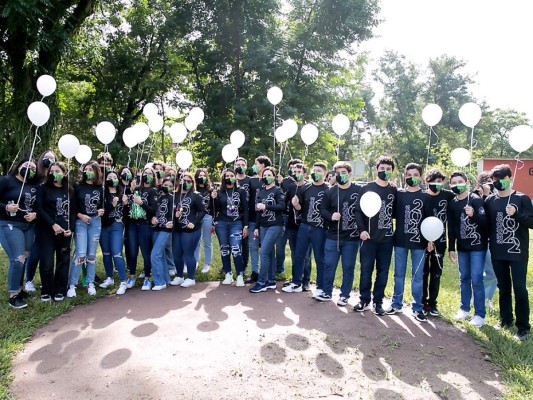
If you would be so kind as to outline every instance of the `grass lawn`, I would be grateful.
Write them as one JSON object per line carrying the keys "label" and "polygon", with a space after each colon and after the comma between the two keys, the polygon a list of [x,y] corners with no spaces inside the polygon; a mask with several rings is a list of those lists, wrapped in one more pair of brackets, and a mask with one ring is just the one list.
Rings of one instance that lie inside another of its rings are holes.
{"label": "grass lawn", "polygon": [[[12,379],[11,372],[12,360],[16,352],[22,348],[25,340],[29,339],[37,328],[41,327],[57,316],[71,309],[77,305],[95,300],[78,289],[78,297],[58,303],[41,303],[38,298],[29,301],[27,309],[15,310],[7,305],[7,261],[4,253],[0,249],[0,291],[3,301],[0,302],[0,399],[12,399],[8,386]],[[505,385],[509,390],[505,398],[517,399],[533,398],[533,337],[521,343],[514,340],[511,336],[516,332],[495,331],[491,326],[498,322],[498,312],[487,312],[487,325],[481,329],[473,329],[466,323],[460,323],[477,341],[485,353],[489,354],[492,362],[502,370]],[[459,306],[459,276],[457,267],[452,265],[446,257],[439,298],[439,308],[444,319],[451,321]],[[214,252],[213,267],[208,275],[197,274],[197,281],[221,279],[218,273],[221,264],[216,237],[213,244]],[[530,307],[532,307],[533,285],[532,257],[530,257],[528,276],[528,288],[530,292]],[[393,272],[391,268],[386,294],[389,298],[392,294]],[[410,302],[410,280],[407,276],[404,302]],[[105,276],[100,255],[97,264],[97,274],[101,277]],[[115,291],[98,289],[97,298],[111,294]],[[356,268],[356,280],[354,285],[357,289],[359,283],[359,263]],[[290,272],[290,253],[287,248],[286,267]],[[497,306],[497,292],[493,303]],[[339,274],[335,284],[340,284]],[[37,287],[39,280],[38,275],[35,281]],[[533,247],[530,241],[530,254]],[[139,261],[138,272],[141,268]]]}

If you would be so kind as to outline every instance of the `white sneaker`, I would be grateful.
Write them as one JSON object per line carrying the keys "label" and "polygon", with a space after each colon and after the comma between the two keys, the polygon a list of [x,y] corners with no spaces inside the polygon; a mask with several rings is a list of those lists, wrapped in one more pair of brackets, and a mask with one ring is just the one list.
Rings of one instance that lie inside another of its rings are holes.
{"label": "white sneaker", "polygon": [[229,285],[233,283],[234,281],[232,274],[233,273],[226,273],[225,276],[225,278],[222,283],[224,285]]}
{"label": "white sneaker", "polygon": [[179,286],[184,287],[190,287],[195,285],[195,280],[187,278],[187,279],[183,280],[185,281]]}
{"label": "white sneaker", "polygon": [[164,284],[162,285],[154,285],[151,290],[154,291],[160,291],[166,289],[166,285]]}
{"label": "white sneaker", "polygon": [[467,312],[461,309],[459,309],[455,315],[454,318],[456,320],[465,320],[468,318],[469,314],[469,312]]}
{"label": "white sneaker", "polygon": [[67,293],[67,297],[70,298],[76,297],[76,289],[75,285],[70,285],[68,290]]}
{"label": "white sneaker", "polygon": [[313,294],[312,298],[316,299],[317,298],[323,294],[324,293],[322,289],[316,289],[313,293]]}
{"label": "white sneaker", "polygon": [[91,296],[95,296],[96,294],[96,290],[94,284],[95,283],[89,283],[88,286],[88,294]]}
{"label": "white sneaker", "polygon": [[173,277],[177,274],[176,268],[173,268],[169,270],[169,274],[172,278]]}
{"label": "white sneaker", "polygon": [[145,278],[145,274],[144,271],[140,273],[138,277],[138,278],[142,279]]}
{"label": "white sneaker", "polygon": [[170,283],[170,285],[174,286],[178,286],[182,284],[185,281],[183,277],[178,277],[176,276]]}
{"label": "white sneaker", "polygon": [[485,326],[485,319],[477,315],[475,315],[468,323],[478,328],[481,328],[484,324]]}
{"label": "white sneaker", "polygon": [[110,286],[114,286],[114,281],[111,277],[107,277],[99,286],[101,288],[105,288],[103,289],[110,287]]}
{"label": "white sneaker", "polygon": [[486,299],[485,301],[485,305],[486,309],[493,311],[497,310],[496,309],[492,303],[490,299]]}
{"label": "white sneaker", "polygon": [[118,288],[116,293],[117,295],[121,295],[125,294],[125,293],[127,289],[127,285],[126,281],[122,281],[124,282],[120,282],[119,288]]}
{"label": "white sneaker", "polygon": [[300,284],[298,285],[291,282],[286,285],[283,286],[282,289],[283,292],[292,293],[297,293],[302,292],[302,285]]}
{"label": "white sneaker", "polygon": [[205,273],[204,274],[209,272],[210,268],[210,265],[206,265],[208,264],[204,265],[201,271],[201,273]]}
{"label": "white sneaker", "polygon": [[145,279],[141,288],[142,291],[147,291],[151,290],[152,285],[150,280],[149,279]]}
{"label": "white sneaker", "polygon": [[25,285],[25,291],[30,292],[35,292],[36,290],[35,285],[34,287],[33,281],[27,281]]}
{"label": "white sneaker", "polygon": [[131,277],[127,279],[126,285],[127,289],[130,289],[134,287],[136,282],[135,278]]}
{"label": "white sneaker", "polygon": [[236,282],[236,286],[239,287],[244,287],[245,285],[244,279],[242,274],[239,274],[237,277]]}

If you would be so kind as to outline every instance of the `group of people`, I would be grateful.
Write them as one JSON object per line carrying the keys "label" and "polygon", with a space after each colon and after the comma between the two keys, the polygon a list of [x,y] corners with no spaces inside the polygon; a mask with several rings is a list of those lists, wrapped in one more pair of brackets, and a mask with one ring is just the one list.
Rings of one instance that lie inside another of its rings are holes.
{"label": "group of people", "polygon": [[[48,301],[74,297],[82,269],[88,295],[96,295],[96,247],[101,246],[106,277],[99,287],[114,287],[114,269],[120,278],[116,294],[123,294],[142,278],[141,290],[163,290],[169,285],[193,287],[203,240],[204,262],[200,273],[209,272],[213,254],[211,235],[217,233],[224,276],[222,284],[243,287],[248,283],[251,294],[277,288],[276,275],[285,272],[285,247],[289,242],[293,277],[281,287],[283,292],[294,293],[310,290],[312,256],[316,266],[316,287],[312,297],[320,302],[330,301],[338,263],[342,268],[342,281],[337,306],[347,306],[353,287],[357,253],[360,257],[360,300],[353,308],[358,312],[372,310],[378,317],[402,312],[407,263],[410,254],[412,310],[417,321],[426,322],[428,315],[439,316],[437,300],[446,249],[451,261],[459,265],[461,302],[456,319],[469,319],[472,302],[474,311],[470,323],[478,328],[484,325],[486,310],[498,284],[499,292],[500,328],[509,328],[515,321],[518,340],[530,336],[529,307],[526,279],[529,248],[529,229],[533,229],[533,207],[528,196],[512,189],[512,171],[508,165],[500,165],[478,177],[476,185],[461,171],[453,172],[448,179],[442,171],[433,168],[424,173],[420,164],[410,163],[404,169],[405,188],[400,188],[391,181],[396,166],[391,157],[381,156],[375,162],[375,180],[367,183],[353,182],[351,164],[337,161],[331,172],[321,161],[307,167],[299,158],[288,161],[288,177],[278,176],[268,156],[258,156],[250,169],[245,158],[237,158],[233,166],[222,171],[219,184],[212,184],[207,168],[198,168],[194,174],[155,161],[136,171],[127,166],[116,170],[110,153],[101,153],[97,160],[83,164],[77,183],[72,184],[72,174],[52,151],[47,151],[36,161],[22,158],[6,177],[0,177],[0,242],[9,259],[8,286],[11,307],[24,308],[27,291],[36,290],[33,281],[38,263],[41,279],[41,301]],[[446,230],[438,240],[429,243],[421,233],[421,222],[428,216],[439,217]],[[367,192],[375,192],[381,198],[381,208],[375,216],[368,217],[359,200]],[[383,301],[394,253],[394,291],[390,306],[385,308]],[[144,268],[139,276],[136,270],[140,248]],[[245,280],[248,263],[252,271]],[[71,258],[71,241],[76,248]]]}

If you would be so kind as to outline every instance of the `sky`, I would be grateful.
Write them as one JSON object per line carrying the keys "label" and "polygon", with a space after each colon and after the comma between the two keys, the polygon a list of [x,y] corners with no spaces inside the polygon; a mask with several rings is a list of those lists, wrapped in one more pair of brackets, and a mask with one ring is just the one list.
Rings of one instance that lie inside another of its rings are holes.
{"label": "sky", "polygon": [[374,31],[376,37],[362,44],[361,50],[368,51],[372,59],[378,59],[385,50],[394,50],[416,63],[425,66],[428,60],[444,54],[454,56],[467,62],[465,71],[474,76],[476,83],[470,88],[474,96],[480,100],[486,100],[491,108],[510,108],[526,113],[529,119],[533,122],[533,54],[532,50],[533,30],[533,2],[528,0],[381,0],[381,13],[380,17],[383,21]]}

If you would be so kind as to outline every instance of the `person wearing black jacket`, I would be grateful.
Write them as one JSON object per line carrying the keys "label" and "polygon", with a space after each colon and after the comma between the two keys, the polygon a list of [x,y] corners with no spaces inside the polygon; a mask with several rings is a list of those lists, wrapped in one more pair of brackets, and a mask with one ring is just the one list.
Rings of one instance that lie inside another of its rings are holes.
{"label": "person wearing black jacket", "polygon": [[216,221],[215,228],[220,246],[220,250],[225,278],[221,284],[228,285],[234,282],[231,267],[231,256],[232,254],[237,275],[237,281],[236,286],[241,287],[245,286],[244,277],[243,259],[241,253],[241,239],[248,237],[248,209],[247,196],[246,192],[238,187],[234,171],[231,169],[226,169],[223,173],[221,179],[221,189],[212,192],[212,197],[215,205]]}
{"label": "person wearing black jacket", "polygon": [[208,172],[206,168],[198,168],[195,173],[195,178],[197,191],[201,195],[206,213],[201,222],[201,238],[195,250],[195,257],[197,264],[200,259],[200,250],[201,244],[203,241],[204,259],[204,264],[201,271],[203,273],[208,273],[212,262],[213,251],[212,240],[212,235],[214,232],[213,217],[214,219],[214,208],[211,194],[213,190]]}
{"label": "person wearing black jacket", "polygon": [[[457,195],[450,203],[448,209],[448,235],[449,257],[452,262],[459,264],[461,302],[460,307],[454,318],[458,320],[464,320],[468,318],[471,305],[471,297],[473,291],[474,316],[469,323],[477,328],[485,325],[485,294],[483,280],[483,271],[487,248],[487,217],[482,200],[478,195],[469,192],[468,187],[469,183],[466,176],[463,172],[456,171],[450,175],[450,188]],[[456,248],[458,253],[456,257]]]}
{"label": "person wearing black jacket", "polygon": [[126,266],[123,254],[124,238],[124,216],[127,212],[128,198],[124,193],[118,175],[115,171],[112,170],[106,174],[105,187],[105,191],[104,214],[102,218],[102,229],[100,243],[102,250],[104,266],[107,278],[99,286],[102,288],[107,288],[114,285],[113,273],[114,267],[119,274],[120,284],[116,294],[120,295],[124,294],[127,288],[126,275]]}
{"label": "person wearing black jacket", "polygon": [[357,255],[360,246],[359,229],[356,221],[355,214],[361,187],[350,181],[352,170],[350,164],[343,162],[337,162],[333,168],[336,174],[336,185],[328,189],[324,196],[320,210],[321,215],[326,223],[327,229],[324,251],[324,268],[322,292],[313,297],[319,301],[331,301],[334,280],[339,260],[341,258],[342,274],[341,292],[337,302],[338,306],[347,306],[353,285]]}
{"label": "person wearing black jacket", "polygon": [[258,280],[254,287],[250,288],[250,293],[257,293],[266,291],[268,289],[276,289],[275,272],[275,265],[273,262],[275,244],[283,233],[283,226],[284,222],[283,213],[285,209],[285,197],[281,189],[275,185],[276,173],[273,167],[268,167],[263,170],[262,181],[265,186],[257,193],[255,209],[256,211],[256,218],[254,234],[254,241],[261,237],[260,260],[260,270]]}
{"label": "person wearing black jacket", "polygon": [[151,290],[157,291],[165,289],[170,280],[170,272],[167,264],[165,250],[169,241],[171,241],[173,226],[173,220],[174,184],[170,179],[164,178],[162,182],[161,189],[158,196],[155,215],[151,218],[151,223],[153,227],[153,245],[151,255],[152,274],[154,285]]}
{"label": "person wearing black jacket", "polygon": [[447,246],[447,237],[446,232],[448,203],[456,196],[449,190],[443,189],[443,185],[446,178],[443,172],[437,169],[432,169],[426,172],[425,177],[427,188],[426,192],[429,196],[428,201],[431,211],[431,216],[437,217],[442,221],[444,228],[442,236],[434,242],[434,249],[426,254],[423,276],[423,302],[425,311],[434,317],[440,314],[436,304],[440,286],[440,280],[444,264],[444,256]]}
{"label": "person wearing black jacket", "polygon": [[23,298],[20,288],[24,270],[24,266],[34,242],[34,222],[36,215],[33,209],[36,195],[36,189],[34,183],[34,177],[36,173],[36,167],[34,162],[25,158],[20,161],[12,170],[8,176],[0,177],[0,242],[9,259],[8,276],[9,306],[16,308],[23,308],[27,306]]}
{"label": "person wearing black jacket", "polygon": [[96,295],[96,290],[94,285],[96,269],[96,254],[101,232],[101,218],[104,213],[103,202],[102,173],[97,163],[93,161],[85,164],[82,169],[82,174],[81,178],[74,188],[73,202],[77,213],[77,218],[75,222],[75,255],[70,272],[69,279],[70,286],[67,292],[67,298],[76,297],[76,287],[83,264],[87,266],[87,274],[88,294],[92,296]]}
{"label": "person wearing black jacket", "polygon": [[523,340],[529,337],[531,328],[529,318],[530,310],[526,283],[529,252],[529,229],[533,229],[533,209],[530,197],[518,191],[513,190],[511,182],[512,172],[508,164],[503,164],[494,167],[491,172],[492,177],[497,193],[487,198],[485,202],[490,228],[490,246],[492,262],[498,283],[499,293],[500,322],[498,327],[509,328],[513,322],[512,291],[515,296],[514,310],[516,314],[516,323],[517,331],[515,338],[519,340]]}
{"label": "person wearing black jacket", "polygon": [[[246,207],[249,211],[250,189],[250,177],[246,175],[247,169],[247,160],[241,157],[238,157],[235,162],[235,171],[238,187],[246,192],[246,196],[247,202]],[[250,254],[249,236],[242,238],[241,245],[241,250],[243,261],[243,267],[245,274],[248,267],[249,254]]]}
{"label": "person wearing black jacket", "polygon": [[38,244],[40,264],[41,290],[41,301],[50,301],[53,297],[55,301],[62,301],[67,294],[70,255],[73,225],[70,221],[75,221],[76,212],[75,207],[70,205],[70,200],[73,193],[68,181],[67,170],[64,164],[55,161],[49,169],[49,173],[43,184],[37,187],[36,207],[37,211],[36,238]]}
{"label": "person wearing black jacket", "polygon": [[[194,176],[188,172],[183,172],[180,185],[176,194],[174,202],[176,211],[173,227],[172,240],[174,259],[177,271],[176,277],[170,283],[171,285],[185,287],[190,287],[195,285],[195,280],[196,260],[194,254],[197,245],[200,239],[202,220],[206,213],[202,197],[196,190]],[[184,265],[187,265],[187,279],[184,279]]]}

